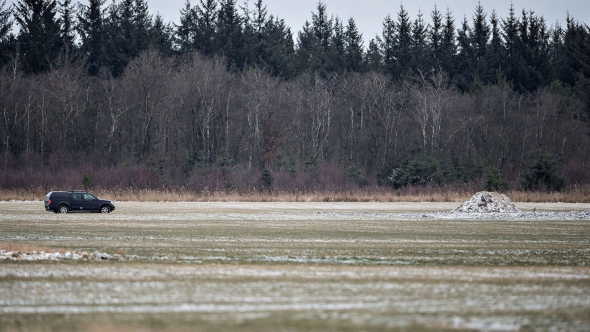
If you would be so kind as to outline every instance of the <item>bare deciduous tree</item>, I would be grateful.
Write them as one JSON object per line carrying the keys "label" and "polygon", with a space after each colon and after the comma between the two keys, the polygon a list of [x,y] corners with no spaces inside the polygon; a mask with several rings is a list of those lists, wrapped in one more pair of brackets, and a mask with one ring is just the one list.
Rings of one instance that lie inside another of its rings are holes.
{"label": "bare deciduous tree", "polygon": [[11,145],[11,141],[14,135],[15,136],[19,134],[15,131],[28,115],[30,110],[27,108],[20,107],[20,93],[18,92],[21,79],[19,76],[14,76],[1,70],[0,75],[0,111],[2,116],[0,120],[2,124],[1,128],[5,131],[3,137],[2,137],[4,141],[5,169],[9,169],[7,163],[10,158],[10,154],[12,150]]}
{"label": "bare deciduous tree", "polygon": [[441,126],[447,106],[453,95],[448,85],[448,80],[446,75],[442,70],[438,70],[427,77],[420,70],[414,78],[414,84],[408,84],[408,86],[414,102],[413,114],[421,129],[423,141],[423,147],[426,152],[430,148],[431,153],[439,149]]}
{"label": "bare deciduous tree", "polygon": [[118,131],[121,125],[121,121],[122,117],[130,108],[129,104],[125,101],[126,97],[120,86],[121,81],[110,76],[100,80],[102,101],[101,108],[108,110],[108,125],[106,142],[107,152],[110,155],[113,150],[113,146],[116,132]]}
{"label": "bare deciduous tree", "polygon": [[167,129],[161,120],[166,118],[168,108],[164,105],[169,95],[169,84],[172,67],[171,61],[162,57],[157,51],[150,50],[142,52],[139,57],[129,64],[122,79],[123,88],[127,94],[128,107],[131,112],[125,113],[130,116],[129,121],[136,125],[128,127],[132,142],[131,152],[142,159],[149,155],[153,147],[161,154],[165,154]]}

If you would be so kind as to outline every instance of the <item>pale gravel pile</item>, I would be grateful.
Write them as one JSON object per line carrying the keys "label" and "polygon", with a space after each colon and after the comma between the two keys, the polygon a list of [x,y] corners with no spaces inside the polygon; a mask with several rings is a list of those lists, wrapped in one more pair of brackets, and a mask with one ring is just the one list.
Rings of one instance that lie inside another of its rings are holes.
{"label": "pale gravel pile", "polygon": [[504,220],[527,221],[551,221],[560,220],[564,221],[585,220],[590,221],[590,210],[586,211],[573,211],[565,212],[543,211],[531,212],[493,213],[460,212],[459,212],[437,212],[417,214],[406,214],[405,216],[409,219],[414,218],[412,219],[427,218],[432,218],[444,220],[461,220],[465,219],[474,220]]}
{"label": "pale gravel pile", "polygon": [[89,261],[96,260],[122,260],[123,258],[121,255],[117,254],[112,255],[96,251],[92,253],[82,252],[73,252],[69,251],[63,252],[29,251],[7,250],[0,250],[0,261],[4,260],[21,261],[34,261],[57,260],[85,260]]}
{"label": "pale gravel pile", "polygon": [[521,212],[506,195],[495,192],[487,192],[483,191],[477,193],[468,200],[464,202],[457,208],[450,212],[476,213],[517,213]]}

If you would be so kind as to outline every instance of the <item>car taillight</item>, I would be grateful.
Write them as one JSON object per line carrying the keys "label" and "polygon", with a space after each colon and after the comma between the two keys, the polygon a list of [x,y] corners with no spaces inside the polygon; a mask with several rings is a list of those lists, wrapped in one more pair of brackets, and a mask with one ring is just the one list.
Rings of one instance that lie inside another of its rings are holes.
{"label": "car taillight", "polygon": [[48,205],[51,205],[52,201],[50,198],[48,201]]}

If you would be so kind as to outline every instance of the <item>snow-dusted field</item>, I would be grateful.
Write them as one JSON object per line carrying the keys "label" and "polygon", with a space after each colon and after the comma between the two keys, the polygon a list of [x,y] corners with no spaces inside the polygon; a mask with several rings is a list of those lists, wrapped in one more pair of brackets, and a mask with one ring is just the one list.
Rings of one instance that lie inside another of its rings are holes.
{"label": "snow-dusted field", "polygon": [[590,325],[590,204],[516,204],[522,212],[509,214],[484,214],[450,213],[459,203],[153,203],[118,202],[116,212],[109,214],[52,214],[44,211],[42,202],[0,202],[0,330],[142,330],[347,330],[392,329],[419,330],[459,329],[492,331],[545,330],[588,331]]}

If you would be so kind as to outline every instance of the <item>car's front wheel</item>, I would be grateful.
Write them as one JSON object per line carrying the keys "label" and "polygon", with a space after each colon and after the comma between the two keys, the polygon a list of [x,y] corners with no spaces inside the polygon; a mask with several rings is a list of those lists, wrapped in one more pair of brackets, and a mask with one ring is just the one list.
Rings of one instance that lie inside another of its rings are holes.
{"label": "car's front wheel", "polygon": [[100,209],[100,212],[103,213],[110,213],[111,211],[110,207],[105,205],[106,206],[102,206]]}
{"label": "car's front wheel", "polygon": [[68,213],[69,210],[67,206],[65,205],[60,205],[58,209],[58,213],[62,213],[63,214]]}

